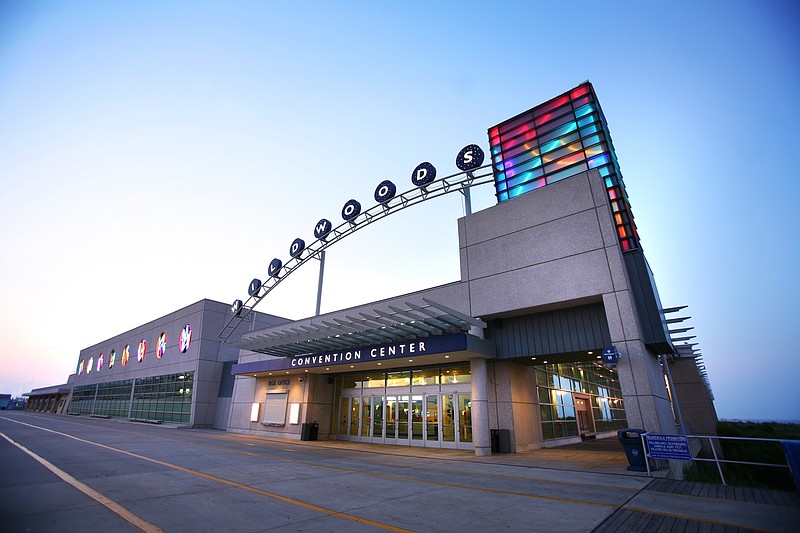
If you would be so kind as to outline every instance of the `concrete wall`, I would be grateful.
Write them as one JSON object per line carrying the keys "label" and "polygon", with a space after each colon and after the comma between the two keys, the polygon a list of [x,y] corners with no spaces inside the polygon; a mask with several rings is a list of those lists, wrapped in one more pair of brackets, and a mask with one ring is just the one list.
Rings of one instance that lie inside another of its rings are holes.
{"label": "concrete wall", "polygon": [[711,395],[701,375],[693,358],[678,358],[669,363],[676,397],[681,410],[686,432],[691,434],[708,435],[716,435],[716,427],[718,420]]}
{"label": "concrete wall", "polygon": [[[230,407],[230,416],[227,428],[230,432],[256,434],[295,439],[300,439],[302,423],[318,422],[319,426],[318,438],[323,439],[330,438],[334,400],[333,395],[334,387],[333,383],[329,383],[327,375],[306,374],[302,375],[264,377],[236,376],[234,391]],[[288,404],[287,408],[287,422],[285,426],[265,426],[258,422],[250,422],[251,405],[255,402],[261,403],[259,419],[263,418],[263,403],[268,390],[289,390],[288,403],[301,402],[300,424],[294,425],[288,422]],[[270,381],[275,381],[279,378],[290,380],[290,385],[269,385]]]}
{"label": "concrete wall", "polygon": [[652,431],[672,432],[675,428],[669,399],[658,360],[644,345],[629,281],[613,223],[603,179],[595,170],[556,183],[489,208],[459,220],[459,230],[462,282],[468,286],[469,314],[486,319],[574,305],[578,302],[603,300],[612,340],[622,354],[618,368],[629,425]]}
{"label": "concrete wall", "polygon": [[504,362],[494,361],[489,364],[490,386],[489,398],[490,429],[510,429],[510,443],[512,452],[518,452],[541,448],[542,444],[541,422],[535,377],[535,373],[532,367],[512,362]]}

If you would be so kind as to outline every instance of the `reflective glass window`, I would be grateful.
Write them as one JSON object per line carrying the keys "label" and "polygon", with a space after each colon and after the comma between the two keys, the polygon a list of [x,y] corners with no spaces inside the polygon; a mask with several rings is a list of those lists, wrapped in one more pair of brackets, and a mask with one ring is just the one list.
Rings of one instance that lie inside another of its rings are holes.
{"label": "reflective glass window", "polygon": [[387,387],[410,386],[410,371],[396,371],[394,372],[389,372],[387,376]]}
{"label": "reflective glass window", "polygon": [[434,385],[439,384],[439,367],[431,368],[415,370],[412,371],[412,385]]}

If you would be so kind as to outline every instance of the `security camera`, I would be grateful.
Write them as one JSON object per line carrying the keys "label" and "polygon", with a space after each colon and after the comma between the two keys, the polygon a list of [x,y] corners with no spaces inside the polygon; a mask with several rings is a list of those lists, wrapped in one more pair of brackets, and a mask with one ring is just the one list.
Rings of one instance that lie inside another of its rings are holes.
{"label": "security camera", "polygon": [[298,381],[302,383],[304,380],[304,378],[300,377]]}

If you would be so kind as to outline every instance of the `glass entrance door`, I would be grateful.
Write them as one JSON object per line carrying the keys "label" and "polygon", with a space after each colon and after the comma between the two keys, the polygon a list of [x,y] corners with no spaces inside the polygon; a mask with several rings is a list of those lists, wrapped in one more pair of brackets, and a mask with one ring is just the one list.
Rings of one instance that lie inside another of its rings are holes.
{"label": "glass entrance door", "polygon": [[397,412],[398,406],[397,397],[393,396],[386,396],[386,415],[385,438],[386,443],[392,444],[396,444],[397,438]]}
{"label": "glass entrance door", "polygon": [[352,438],[359,436],[359,422],[360,418],[359,414],[360,406],[360,398],[353,397],[355,398],[351,398],[350,419],[349,436]]}
{"label": "glass entrance door", "polygon": [[439,426],[440,415],[439,410],[439,394],[428,394],[425,398],[425,446],[440,447],[439,437],[441,433]]}
{"label": "glass entrance door", "polygon": [[374,396],[372,399],[373,406],[372,415],[372,442],[380,443],[384,442],[385,435],[384,426],[384,398],[381,396]]}
{"label": "glass entrance door", "polygon": [[460,443],[472,443],[472,431],[471,408],[471,394],[458,394],[458,402],[459,408],[457,421],[459,430],[458,433]]}
{"label": "glass entrance door", "polygon": [[441,396],[442,402],[442,447],[455,447],[456,435],[455,410],[453,394],[445,394]]}
{"label": "glass entrance door", "polygon": [[391,395],[384,395],[375,390],[365,395],[343,396],[339,398],[337,429],[339,439],[364,442],[460,449],[472,449],[471,393],[459,391],[454,387],[443,391],[437,386],[421,386],[413,395],[408,388]]}
{"label": "glass entrance door", "polygon": [[423,436],[425,429],[424,422],[423,399],[423,395],[413,395],[411,398],[410,408],[411,424],[411,433],[412,445],[423,445]]}
{"label": "glass entrance door", "polygon": [[397,396],[397,444],[409,444],[409,414],[410,416],[409,396]]}
{"label": "glass entrance door", "polygon": [[346,397],[342,397],[340,400],[339,413],[339,417],[338,434],[341,436],[346,436],[348,433],[349,421],[350,403],[349,405],[350,398]]}
{"label": "glass entrance door", "polygon": [[465,393],[456,393],[454,394],[445,394],[441,395],[442,406],[441,415],[441,426],[442,436],[440,441],[442,447],[468,449],[472,447],[471,394]]}
{"label": "glass entrance door", "polygon": [[575,406],[578,424],[579,434],[582,439],[589,435],[594,434],[595,432],[592,413],[590,405],[590,400],[588,396],[574,394]]}

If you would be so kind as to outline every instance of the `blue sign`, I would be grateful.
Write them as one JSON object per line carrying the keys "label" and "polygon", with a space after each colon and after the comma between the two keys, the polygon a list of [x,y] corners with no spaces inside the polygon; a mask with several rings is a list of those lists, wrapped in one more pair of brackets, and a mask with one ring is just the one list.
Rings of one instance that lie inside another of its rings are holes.
{"label": "blue sign", "polygon": [[332,224],[329,220],[325,219],[321,219],[317,224],[314,231],[314,236],[318,239],[324,239],[332,229]]}
{"label": "blue sign", "polygon": [[604,347],[602,355],[602,360],[606,363],[613,364],[617,363],[620,355],[615,346]]}
{"label": "blue sign", "polygon": [[341,216],[345,221],[349,222],[355,219],[361,212],[361,204],[354,199],[349,199],[345,204],[342,209]]}
{"label": "blue sign", "polygon": [[467,171],[475,169],[481,166],[484,160],[484,153],[480,147],[474,144],[470,144],[462,149],[458,154],[456,158],[456,166],[463,171]]}
{"label": "blue sign", "polygon": [[436,169],[430,162],[423,162],[416,167],[412,173],[411,180],[414,185],[420,187],[428,184],[435,180],[436,174]]}
{"label": "blue sign", "polygon": [[646,438],[650,457],[657,459],[667,459],[688,461],[692,459],[687,437],[682,435],[650,434],[646,434]]}
{"label": "blue sign", "polygon": [[254,278],[251,282],[248,288],[248,294],[251,296],[256,296],[261,288],[262,286],[262,282],[258,278]]}
{"label": "blue sign", "polygon": [[389,180],[383,180],[377,187],[374,194],[375,201],[379,203],[383,204],[387,202],[393,198],[396,194],[396,187],[394,183]]}
{"label": "blue sign", "polygon": [[268,267],[268,274],[272,277],[276,277],[282,266],[282,262],[279,258],[274,258],[270,263]]}
{"label": "blue sign", "polygon": [[463,333],[452,334],[400,341],[390,343],[352,348],[344,348],[340,350],[313,354],[309,354],[244,363],[234,364],[232,374],[250,374],[258,372],[360,363],[402,358],[411,359],[422,356],[467,350],[467,336]]}
{"label": "blue sign", "polygon": [[291,257],[295,258],[299,257],[305,248],[305,242],[300,238],[296,238],[292,243],[290,247],[290,253]]}

